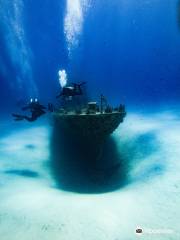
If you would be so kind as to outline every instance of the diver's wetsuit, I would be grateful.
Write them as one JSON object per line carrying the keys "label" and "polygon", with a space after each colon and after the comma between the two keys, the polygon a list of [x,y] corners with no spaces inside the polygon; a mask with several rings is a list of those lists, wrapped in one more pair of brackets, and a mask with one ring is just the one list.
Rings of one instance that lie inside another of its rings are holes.
{"label": "diver's wetsuit", "polygon": [[73,83],[73,84],[72,88],[71,86],[69,87],[65,87],[63,88],[61,93],[57,96],[55,97],[57,98],[62,97],[60,96],[67,97],[72,97],[78,95],[82,95],[83,93],[81,87],[81,86],[85,84],[87,82],[83,82],[79,84]]}
{"label": "diver's wetsuit", "polygon": [[31,116],[31,117],[23,115],[16,114],[12,114],[15,119],[13,120],[17,121],[26,120],[30,122],[32,122],[36,120],[37,120],[37,118],[46,113],[44,110],[45,109],[46,109],[44,106],[39,104],[40,103],[33,103],[35,102],[31,103],[27,106],[22,108],[22,110],[26,110],[30,109],[32,115]]}
{"label": "diver's wetsuit", "polygon": [[81,85],[85,84],[84,83],[84,82],[80,84],[73,83],[75,84],[73,84],[74,86],[74,90],[76,93],[76,95],[82,95],[83,93],[81,87]]}

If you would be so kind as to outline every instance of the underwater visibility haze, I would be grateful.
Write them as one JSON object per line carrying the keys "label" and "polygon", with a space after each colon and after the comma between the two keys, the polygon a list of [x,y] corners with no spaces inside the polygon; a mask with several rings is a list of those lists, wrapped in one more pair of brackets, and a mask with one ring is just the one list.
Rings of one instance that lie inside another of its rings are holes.
{"label": "underwater visibility haze", "polygon": [[70,81],[88,81],[89,94],[91,97],[98,96],[99,92],[103,92],[112,101],[119,103],[121,98],[125,103],[134,105],[144,102],[152,103],[156,102],[175,102],[179,100],[179,59],[180,53],[179,42],[178,1],[133,1],[107,0],[95,1],[91,0],[57,1],[48,1],[40,0],[36,1],[24,0],[0,0],[0,27],[1,37],[0,41],[1,51],[0,61],[1,65],[0,71],[1,81],[1,106],[3,107],[2,101],[6,97],[6,104],[12,105],[17,99],[35,97],[42,99],[53,99],[54,95],[58,90],[58,70],[65,69]]}
{"label": "underwater visibility haze", "polygon": [[[136,228],[142,229],[142,239],[152,239],[180,240],[180,178],[179,174],[180,166],[180,77],[180,0],[174,0],[35,0],[0,0],[0,148],[0,240],[31,239],[60,239],[64,240],[77,239],[122,240],[137,239]],[[64,87],[73,82],[82,83],[86,82],[86,98],[90,101],[99,101],[102,93],[111,105],[125,104],[127,116],[105,144],[105,149],[97,166],[89,154],[85,160],[69,144],[65,146],[65,138],[60,140],[53,121],[53,113],[43,114],[32,123],[24,120],[15,122],[11,113],[17,113],[32,99],[37,99],[45,107],[49,102],[58,109],[60,100],[56,97]],[[68,162],[64,154],[66,149],[72,160]]]}

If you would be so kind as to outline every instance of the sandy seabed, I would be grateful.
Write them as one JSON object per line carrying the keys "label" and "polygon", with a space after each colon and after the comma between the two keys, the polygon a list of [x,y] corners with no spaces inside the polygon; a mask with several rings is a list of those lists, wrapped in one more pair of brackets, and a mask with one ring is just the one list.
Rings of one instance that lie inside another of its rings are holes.
{"label": "sandy seabed", "polygon": [[45,123],[27,124],[14,123],[4,122],[0,123],[1,134],[0,139],[0,240],[7,240],[77,240],[126,240],[139,239],[139,236],[135,233],[137,228],[142,228],[141,238],[146,240],[151,239],[180,240],[180,114],[164,111],[160,113],[142,114],[129,113],[124,122],[113,135],[119,151],[127,168],[127,175],[122,186],[113,191],[93,194],[72,192],[66,191],[58,186],[50,168],[50,143],[51,127]]}

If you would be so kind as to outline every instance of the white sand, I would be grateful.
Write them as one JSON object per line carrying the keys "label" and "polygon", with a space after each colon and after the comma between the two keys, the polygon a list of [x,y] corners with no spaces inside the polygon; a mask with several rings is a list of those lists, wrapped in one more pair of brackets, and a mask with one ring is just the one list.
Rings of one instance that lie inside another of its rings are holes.
{"label": "white sand", "polygon": [[[129,114],[124,122],[114,134],[121,155],[126,159],[129,166],[128,181],[125,186],[113,192],[101,194],[81,194],[62,191],[56,187],[56,183],[50,171],[49,164],[49,148],[50,128],[43,125],[39,125],[25,124],[25,127],[2,136],[0,139],[0,240],[77,240],[130,240],[140,238],[135,233],[136,227],[141,227],[144,232],[140,237],[145,240],[152,239],[162,240],[167,239],[180,240],[180,117],[176,114],[168,112],[164,112],[160,114],[155,114],[141,115]],[[6,125],[1,124],[0,129]],[[10,124],[5,127],[12,128]]]}

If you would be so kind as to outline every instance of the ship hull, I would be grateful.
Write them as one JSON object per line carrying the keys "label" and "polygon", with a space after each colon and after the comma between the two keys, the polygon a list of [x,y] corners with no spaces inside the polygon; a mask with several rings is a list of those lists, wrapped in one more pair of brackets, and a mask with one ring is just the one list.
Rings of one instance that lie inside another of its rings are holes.
{"label": "ship hull", "polygon": [[114,113],[92,114],[61,114],[55,113],[54,116],[54,125],[59,134],[65,134],[71,136],[73,135],[80,138],[91,138],[99,140],[103,139],[111,134],[118,127],[120,123],[122,123],[126,114],[125,112],[114,112]]}
{"label": "ship hull", "polygon": [[116,174],[120,161],[115,141],[110,135],[123,121],[126,113],[119,113],[92,115],[94,114],[84,115],[64,115],[56,113],[54,115],[54,124],[51,145],[51,162],[54,175],[60,188],[70,191],[83,192],[107,191],[112,188],[110,181],[112,181]]}

